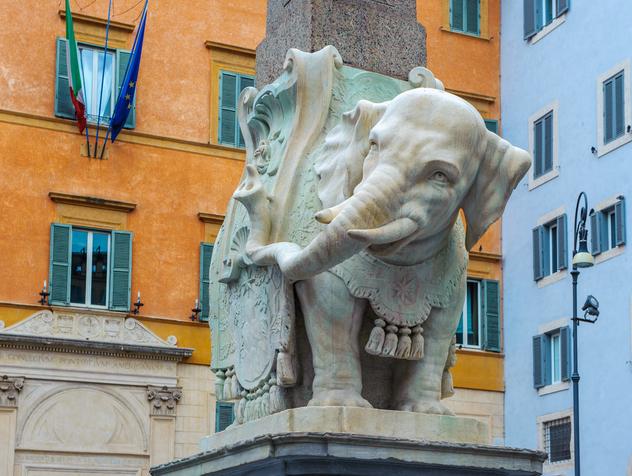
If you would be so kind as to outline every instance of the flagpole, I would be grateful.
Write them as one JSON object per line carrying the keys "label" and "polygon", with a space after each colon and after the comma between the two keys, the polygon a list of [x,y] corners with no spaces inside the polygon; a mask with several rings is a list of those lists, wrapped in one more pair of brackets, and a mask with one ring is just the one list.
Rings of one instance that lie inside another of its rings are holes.
{"label": "flagpole", "polygon": [[107,144],[107,141],[109,137],[111,129],[111,123],[108,127],[106,135],[101,151],[99,158],[99,159],[103,159],[104,152]]}
{"label": "flagpole", "polygon": [[[107,49],[109,32],[111,8],[112,4],[112,0],[109,0],[108,13],[106,28],[104,51],[103,69],[102,72],[101,84],[99,100],[99,106],[97,112],[97,122],[95,140],[95,159],[97,156],[99,134],[99,129],[101,114],[102,99],[105,73],[107,58]],[[114,74],[114,71],[111,72]]]}
{"label": "flagpole", "polygon": [[[85,133],[86,137],[87,155],[90,159],[91,155],[90,149],[89,134],[87,118],[87,112],[85,113],[86,117],[86,122]],[[83,83],[83,78],[85,77],[83,69],[83,63],[79,58],[80,73],[82,81],[82,85]],[[85,102],[85,110],[88,111],[87,98],[86,96],[84,100]]]}

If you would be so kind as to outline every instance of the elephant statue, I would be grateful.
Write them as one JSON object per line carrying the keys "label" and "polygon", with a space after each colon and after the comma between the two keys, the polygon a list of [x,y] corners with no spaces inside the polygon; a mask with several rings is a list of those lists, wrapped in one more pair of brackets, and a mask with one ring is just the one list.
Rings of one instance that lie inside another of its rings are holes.
{"label": "elephant statue", "polygon": [[[372,407],[437,414],[451,414],[440,401],[453,393],[449,369],[455,362],[455,332],[459,321],[466,290],[467,252],[500,216],[511,193],[530,166],[530,155],[488,130],[476,109],[464,100],[443,90],[441,83],[428,72],[429,86],[405,90],[384,101],[357,100],[351,109],[332,120],[330,110],[324,113],[334,125],[327,128],[327,118],[318,137],[302,144],[304,169],[281,187],[285,169],[290,173],[289,159],[278,167],[278,177],[272,187],[260,163],[247,163],[244,178],[232,197],[243,206],[249,225],[248,236],[242,240],[240,266],[273,269],[284,283],[289,307],[295,294],[302,320],[311,355],[311,369],[308,405]],[[291,344],[280,350],[269,380],[252,391],[234,383],[240,370],[229,369],[233,392],[245,397],[237,418],[246,421],[283,408],[276,395],[260,400],[272,387],[289,388],[302,378],[298,359],[280,359],[297,351]],[[289,211],[290,218],[303,208],[302,219],[314,221],[298,239],[273,239],[281,236],[279,209]],[[309,174],[309,190],[319,198],[301,201],[300,195],[289,205],[279,190],[291,190],[292,184]],[[384,374],[386,367],[390,376],[376,381],[373,376]],[[283,371],[289,365],[299,370]],[[248,103],[247,91],[241,99]]]}

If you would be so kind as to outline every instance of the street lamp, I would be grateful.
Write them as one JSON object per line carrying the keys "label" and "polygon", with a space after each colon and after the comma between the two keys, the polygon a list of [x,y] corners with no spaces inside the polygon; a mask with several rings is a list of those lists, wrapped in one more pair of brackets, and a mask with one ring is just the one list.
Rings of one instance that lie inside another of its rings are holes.
{"label": "street lamp", "polygon": [[[580,377],[578,371],[578,341],[577,334],[579,322],[595,323],[599,314],[599,302],[590,294],[582,308],[585,313],[583,318],[579,318],[577,314],[577,280],[580,273],[578,268],[587,268],[594,265],[594,258],[587,248],[587,235],[586,222],[588,206],[586,193],[581,192],[578,197],[576,205],[574,223],[574,238],[572,267],[573,309],[573,372],[571,377],[573,384],[573,410],[574,444],[574,458],[575,476],[580,476],[580,446],[579,423],[579,383]],[[584,202],[580,212],[578,222],[578,211],[582,197]]]}

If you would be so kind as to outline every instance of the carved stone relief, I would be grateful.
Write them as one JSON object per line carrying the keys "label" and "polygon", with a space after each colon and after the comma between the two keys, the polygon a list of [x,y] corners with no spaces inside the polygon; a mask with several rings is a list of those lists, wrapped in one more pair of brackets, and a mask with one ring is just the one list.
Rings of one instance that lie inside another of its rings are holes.
{"label": "carved stone relief", "polygon": [[179,387],[170,387],[164,386],[160,387],[150,386],[147,389],[147,398],[150,403],[150,416],[176,416],[176,406],[182,397],[182,389]]}
{"label": "carved stone relief", "polygon": [[6,375],[0,376],[0,407],[17,407],[19,394],[23,388],[24,384],[24,377],[9,377]]}

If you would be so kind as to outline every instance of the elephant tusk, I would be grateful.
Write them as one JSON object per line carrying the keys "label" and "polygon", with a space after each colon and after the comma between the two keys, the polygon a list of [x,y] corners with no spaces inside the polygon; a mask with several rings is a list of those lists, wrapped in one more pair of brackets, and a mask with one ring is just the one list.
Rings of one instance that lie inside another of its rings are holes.
{"label": "elephant tusk", "polygon": [[345,201],[333,207],[321,210],[315,214],[315,219],[319,222],[324,224],[328,224],[332,222],[335,218],[341,211],[343,209],[344,205],[347,201]]}
{"label": "elephant tusk", "polygon": [[418,225],[411,219],[406,217],[400,218],[377,228],[361,230],[348,230],[347,233],[353,239],[371,244],[384,244],[396,242],[409,236],[418,230]]}

